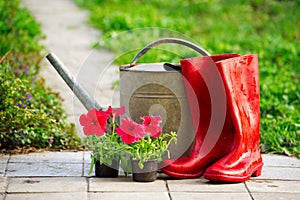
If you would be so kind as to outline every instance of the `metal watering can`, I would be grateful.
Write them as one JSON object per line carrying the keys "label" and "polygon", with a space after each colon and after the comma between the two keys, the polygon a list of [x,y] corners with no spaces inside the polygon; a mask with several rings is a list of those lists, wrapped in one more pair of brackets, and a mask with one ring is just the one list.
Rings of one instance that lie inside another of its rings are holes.
{"label": "metal watering can", "polygon": [[[186,46],[198,52],[203,55],[210,55],[204,49],[188,41],[175,38],[164,38],[151,43],[142,49],[132,60],[130,64],[120,67],[120,104],[126,107],[126,115],[138,123],[140,120],[140,116],[153,115],[160,115],[163,120],[163,132],[177,131],[177,144],[172,144],[170,147],[171,158],[176,158],[188,155],[191,149],[195,134],[194,131],[187,97],[185,93],[185,87],[180,65],[174,65],[167,63],[154,63],[136,64],[137,60],[152,48],[164,43],[174,43]],[[51,52],[47,58],[87,110],[94,108],[101,109],[101,107],[96,100],[91,97],[79,83],[77,83],[62,62]]]}

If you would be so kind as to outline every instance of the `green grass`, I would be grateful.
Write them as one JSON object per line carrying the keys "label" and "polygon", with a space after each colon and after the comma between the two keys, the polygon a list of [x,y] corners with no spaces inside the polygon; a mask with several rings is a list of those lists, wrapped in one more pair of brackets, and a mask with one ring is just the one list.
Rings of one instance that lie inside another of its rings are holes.
{"label": "green grass", "polygon": [[[100,45],[110,49],[117,55],[116,63],[121,64],[129,63],[134,54],[145,45],[157,39],[164,37],[175,37],[187,39],[200,45],[212,54],[227,53],[238,53],[242,54],[255,53],[259,55],[259,61],[261,97],[261,148],[263,152],[300,156],[300,55],[300,32],[299,28],[300,10],[300,1],[253,0],[249,1],[243,0],[230,0],[226,1],[214,0],[180,0],[176,1],[166,0],[141,0],[127,1],[115,0],[111,1],[105,0],[74,0],[81,6],[91,11],[90,23],[102,31]],[[168,44],[151,51],[139,61],[142,62],[152,62],[165,61],[178,62],[180,58],[198,55],[188,49]]]}
{"label": "green grass", "polygon": [[7,0],[0,0],[0,150],[13,152],[26,151],[33,149],[48,148],[57,148],[61,149],[70,148],[78,148],[80,145],[80,140],[75,133],[74,125],[67,123],[66,119],[59,96],[44,85],[43,79],[39,77],[40,64],[42,57],[43,46],[38,43],[42,36],[40,28],[27,9],[20,8],[20,0],[5,1]]}

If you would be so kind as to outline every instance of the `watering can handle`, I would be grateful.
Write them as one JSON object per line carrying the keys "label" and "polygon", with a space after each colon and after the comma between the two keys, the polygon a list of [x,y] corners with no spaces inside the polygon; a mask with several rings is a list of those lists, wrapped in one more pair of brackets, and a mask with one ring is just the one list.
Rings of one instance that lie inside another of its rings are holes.
{"label": "watering can handle", "polygon": [[137,54],[135,56],[130,63],[129,66],[130,67],[134,66],[139,58],[152,48],[161,44],[168,43],[174,43],[183,45],[189,47],[198,52],[204,56],[209,56],[210,54],[202,48],[193,43],[182,39],[174,38],[162,38],[164,39],[160,39],[149,44],[145,47]]}

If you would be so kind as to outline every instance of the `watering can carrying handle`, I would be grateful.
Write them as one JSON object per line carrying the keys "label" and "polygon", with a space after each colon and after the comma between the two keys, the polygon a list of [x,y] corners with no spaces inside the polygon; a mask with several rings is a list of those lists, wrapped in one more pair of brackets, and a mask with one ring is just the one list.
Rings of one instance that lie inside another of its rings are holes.
{"label": "watering can carrying handle", "polygon": [[149,44],[145,47],[138,53],[136,54],[130,63],[129,66],[130,67],[134,66],[139,58],[147,52],[152,48],[161,44],[168,43],[174,43],[183,45],[189,47],[194,50],[198,52],[204,56],[209,56],[210,54],[202,48],[197,45],[193,43],[182,39],[174,38],[162,38],[164,39],[160,39]]}

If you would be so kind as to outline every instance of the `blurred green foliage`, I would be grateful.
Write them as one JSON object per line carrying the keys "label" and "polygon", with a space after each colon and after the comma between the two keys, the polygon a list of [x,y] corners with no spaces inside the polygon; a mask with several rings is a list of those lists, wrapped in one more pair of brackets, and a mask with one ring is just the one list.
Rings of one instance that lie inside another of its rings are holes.
{"label": "blurred green foliage", "polygon": [[[162,37],[177,37],[190,40],[203,47],[212,54],[229,53],[237,53],[241,54],[254,53],[258,54],[261,85],[261,148],[263,152],[268,152],[300,156],[300,58],[299,54],[300,50],[300,22],[300,1],[260,0],[230,0],[226,1],[216,0],[180,0],[176,1],[166,0],[135,0],[131,1],[113,0],[74,0],[81,6],[91,11],[90,23],[102,31],[102,36],[98,46],[104,46],[114,51],[117,56],[116,63],[121,64],[129,63],[132,57],[145,45]],[[180,58],[196,56],[191,50],[169,44],[151,51],[140,60],[140,62],[156,62],[163,61],[178,62]]]}
{"label": "blurred green foliage", "polygon": [[42,80],[38,75],[43,48],[38,42],[41,37],[41,31],[39,26],[26,9],[20,8],[20,1],[16,0],[8,1],[0,0],[0,150],[13,150],[25,148],[57,148],[61,149],[70,148],[78,148],[80,145],[80,140],[75,133],[74,125],[70,124],[66,122],[66,117],[62,108],[61,100],[57,94],[46,88]]}

